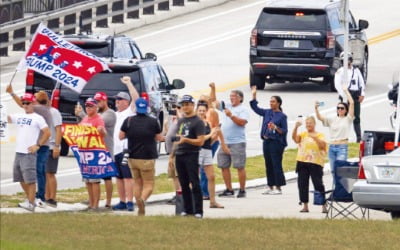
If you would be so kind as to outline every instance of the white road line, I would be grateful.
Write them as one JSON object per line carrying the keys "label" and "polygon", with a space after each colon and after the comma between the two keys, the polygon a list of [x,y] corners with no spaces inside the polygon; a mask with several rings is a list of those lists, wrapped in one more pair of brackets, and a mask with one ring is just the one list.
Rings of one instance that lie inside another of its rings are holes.
{"label": "white road line", "polygon": [[241,11],[245,9],[253,7],[257,5],[264,5],[266,1],[260,1],[229,10],[205,17],[200,18],[186,23],[173,26],[160,30],[143,35],[135,38],[136,41],[149,37],[157,35],[161,33],[167,32],[173,30],[183,27],[190,26],[190,25],[209,20],[218,17],[225,15],[227,15],[234,12]]}

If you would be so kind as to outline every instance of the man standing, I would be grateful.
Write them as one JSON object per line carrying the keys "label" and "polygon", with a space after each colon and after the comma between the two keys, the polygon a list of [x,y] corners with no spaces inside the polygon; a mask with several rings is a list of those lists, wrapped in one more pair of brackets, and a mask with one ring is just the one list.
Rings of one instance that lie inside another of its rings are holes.
{"label": "man standing", "polygon": [[[37,180],[37,187],[38,185],[36,196],[37,199],[36,202],[38,206],[43,207],[45,202],[46,180],[46,167],[50,152],[49,147],[49,141],[46,141],[40,148],[37,152],[36,166]],[[33,105],[33,111],[43,117],[49,128],[51,131],[53,127],[54,129],[53,118],[50,111],[50,107],[47,106],[48,98],[47,94],[43,91],[36,93],[39,98],[35,98]],[[14,94],[13,89],[11,84],[7,86],[6,91],[12,96],[14,100],[21,108],[23,107],[21,99],[16,95]]]}
{"label": "man standing", "polygon": [[223,109],[224,113],[221,131],[225,138],[225,142],[229,148],[230,154],[227,153],[220,149],[217,155],[218,166],[222,171],[222,175],[227,189],[218,196],[222,197],[233,196],[234,192],[232,188],[230,165],[237,169],[240,188],[237,198],[241,198],[246,197],[245,187],[246,181],[245,162],[246,164],[246,141],[245,126],[247,123],[250,115],[249,110],[242,104],[244,96],[241,90],[231,90],[230,97],[231,104],[226,105],[221,101],[218,105]]}
{"label": "man standing", "polygon": [[[114,148],[114,142],[113,137],[114,133],[114,129],[116,122],[116,115],[114,111],[108,107],[108,97],[106,93],[102,92],[97,92],[94,96],[94,98],[97,102],[98,107],[98,111],[103,119],[105,126],[106,131],[105,142],[106,146],[112,157],[114,156],[113,152]],[[111,202],[113,189],[112,178],[108,177],[103,179],[105,183],[106,193],[106,203],[105,207],[111,209]]]}
{"label": "man standing", "polygon": [[156,140],[161,141],[163,137],[161,134],[161,128],[157,119],[148,115],[148,101],[142,98],[138,98],[135,103],[137,115],[126,118],[121,127],[119,137],[121,140],[127,138],[128,140],[129,156],[129,164],[134,181],[133,188],[137,206],[138,206],[138,215],[145,215],[145,202],[151,194],[154,186],[155,168],[155,160],[158,156]]}
{"label": "man standing", "polygon": [[[183,216],[189,215],[193,215],[197,218],[203,218],[203,201],[199,178],[199,151],[204,142],[205,128],[204,122],[196,115],[194,105],[194,98],[189,95],[184,95],[180,101],[183,117],[178,120],[178,135],[176,139],[176,149],[171,153],[170,160],[175,155],[175,164],[182,190],[182,194],[184,202],[184,209]],[[193,199],[194,201],[194,209],[193,206]]]}
{"label": "man standing", "polygon": [[115,96],[116,108],[117,108],[116,115],[116,123],[114,131],[114,153],[115,163],[118,170],[118,173],[116,181],[120,202],[112,207],[114,211],[115,210],[125,210],[132,211],[134,210],[133,197],[133,181],[132,177],[131,172],[128,165],[122,164],[124,152],[128,148],[126,139],[122,140],[119,139],[120,128],[127,117],[134,115],[134,109],[135,111],[134,103],[138,97],[138,93],[134,87],[129,76],[124,76],[121,80],[128,88],[130,95],[125,92],[120,92]]}
{"label": "man standing", "polygon": [[16,157],[15,155],[13,174],[14,178],[14,182],[19,182],[27,197],[27,201],[19,204],[19,206],[33,212],[35,208],[36,176],[36,164],[37,152],[43,144],[45,144],[50,136],[50,131],[43,117],[35,113],[33,108],[34,96],[27,92],[20,100],[25,113],[23,114],[8,115],[8,122],[17,124]]}
{"label": "man standing", "polygon": [[[335,75],[335,87],[339,95],[339,99],[342,101],[345,95],[343,91],[343,83],[347,87],[354,101],[354,119],[353,123],[355,132],[356,134],[357,142],[361,142],[361,130],[360,119],[361,105],[359,105],[363,102],[365,95],[365,84],[363,76],[358,68],[354,67],[352,63],[353,61],[352,54],[348,52],[348,60],[347,75],[348,79],[344,79],[344,66],[338,69]],[[339,55],[343,65],[345,54],[344,51]]]}

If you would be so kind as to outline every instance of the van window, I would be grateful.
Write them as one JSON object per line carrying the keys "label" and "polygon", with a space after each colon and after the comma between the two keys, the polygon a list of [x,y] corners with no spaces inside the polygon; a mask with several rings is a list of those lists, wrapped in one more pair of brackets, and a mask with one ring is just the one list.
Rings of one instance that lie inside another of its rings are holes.
{"label": "van window", "polygon": [[122,39],[114,39],[114,57],[117,58],[134,58],[134,56],[128,40]]}
{"label": "van window", "polygon": [[277,30],[286,29],[293,30],[326,30],[326,13],[321,10],[302,10],[272,9],[264,8],[257,22],[257,26],[264,29]]}

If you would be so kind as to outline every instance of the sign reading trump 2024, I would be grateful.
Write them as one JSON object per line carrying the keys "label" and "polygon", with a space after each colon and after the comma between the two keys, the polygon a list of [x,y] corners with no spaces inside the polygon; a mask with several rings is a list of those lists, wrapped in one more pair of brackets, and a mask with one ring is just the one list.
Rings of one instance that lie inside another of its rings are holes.
{"label": "sign reading trump 2024", "polygon": [[110,152],[106,148],[103,138],[99,133],[96,127],[76,124],[63,124],[62,128],[63,132],[63,137],[71,148],[79,164],[81,172],[83,178],[93,179],[97,179],[116,176],[117,174],[115,164],[112,159]]}
{"label": "sign reading trump 2024", "polygon": [[42,24],[40,24],[32,39],[30,47],[23,58],[20,61],[17,70],[24,70],[26,67],[40,73],[57,81],[77,92],[80,93],[87,82],[96,74],[109,69],[107,64],[102,60],[89,52],[74,45],[64,39]]}

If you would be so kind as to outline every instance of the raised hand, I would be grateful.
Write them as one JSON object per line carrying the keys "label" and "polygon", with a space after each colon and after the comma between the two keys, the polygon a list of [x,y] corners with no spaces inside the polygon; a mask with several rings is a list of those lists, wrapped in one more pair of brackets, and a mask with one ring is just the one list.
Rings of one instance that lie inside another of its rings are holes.
{"label": "raised hand", "polygon": [[120,78],[121,82],[126,85],[131,84],[131,78],[128,76],[122,76],[124,77]]}

